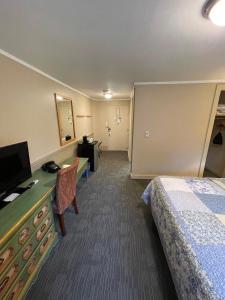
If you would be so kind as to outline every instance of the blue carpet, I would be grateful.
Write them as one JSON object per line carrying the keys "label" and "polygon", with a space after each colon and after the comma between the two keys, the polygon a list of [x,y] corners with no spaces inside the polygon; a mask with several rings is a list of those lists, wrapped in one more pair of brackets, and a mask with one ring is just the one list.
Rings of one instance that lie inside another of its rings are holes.
{"label": "blue carpet", "polygon": [[126,152],[104,152],[101,158],[99,169],[87,179],[82,179],[78,186],[78,203],[80,214],[75,216],[73,208],[69,209],[64,216],[68,235],[60,239],[40,273],[38,279],[29,292],[27,299],[36,300],[55,300],[59,299],[90,300],[107,300],[116,299],[120,300],[171,299],[177,299],[167,264],[151,214],[149,207],[145,206],[140,197],[148,182],[144,180],[130,180],[129,175],[129,165]]}

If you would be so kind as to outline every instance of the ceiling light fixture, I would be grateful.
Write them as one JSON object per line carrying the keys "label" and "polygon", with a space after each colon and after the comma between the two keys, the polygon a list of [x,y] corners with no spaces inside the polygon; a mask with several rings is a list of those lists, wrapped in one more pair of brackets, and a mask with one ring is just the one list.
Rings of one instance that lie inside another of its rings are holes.
{"label": "ceiling light fixture", "polygon": [[106,100],[107,99],[108,100],[112,98],[112,93],[108,90],[103,90],[103,94]]}
{"label": "ceiling light fixture", "polygon": [[206,4],[204,8],[204,16],[211,20],[212,23],[218,26],[225,26],[225,0],[209,0]]}

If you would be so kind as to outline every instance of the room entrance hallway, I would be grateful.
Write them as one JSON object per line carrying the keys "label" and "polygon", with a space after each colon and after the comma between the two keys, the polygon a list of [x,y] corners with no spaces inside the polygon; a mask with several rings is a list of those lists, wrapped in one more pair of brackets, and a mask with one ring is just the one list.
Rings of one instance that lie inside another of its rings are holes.
{"label": "room entrance hallway", "polygon": [[65,213],[65,221],[68,235],[60,239],[40,273],[37,281],[28,294],[27,299],[38,300],[62,299],[86,300],[90,299],[99,300],[117,299],[122,300],[177,299],[175,291],[159,238],[149,209],[143,202],[140,197],[148,181],[143,180],[130,180],[129,175],[129,165],[126,152],[103,152],[98,170],[90,176],[88,180],[82,179],[78,187],[78,203],[80,214],[74,217],[73,207]]}

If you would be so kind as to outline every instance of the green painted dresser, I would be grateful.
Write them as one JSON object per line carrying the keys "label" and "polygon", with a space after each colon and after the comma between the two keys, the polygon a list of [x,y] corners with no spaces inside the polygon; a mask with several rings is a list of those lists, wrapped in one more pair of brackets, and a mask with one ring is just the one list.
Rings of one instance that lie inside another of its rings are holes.
{"label": "green painted dresser", "polygon": [[[6,300],[24,299],[31,285],[35,280],[42,266],[46,260],[52,248],[57,242],[57,235],[55,228],[51,204],[52,192],[55,186],[56,180],[56,174],[49,174],[38,169],[28,181],[24,182],[23,186],[27,186],[32,180],[38,179],[39,182],[7,206],[0,210],[0,300]],[[88,160],[82,157],[78,169],[78,179],[82,176],[88,165]],[[73,158],[63,162],[68,164],[72,162]]]}

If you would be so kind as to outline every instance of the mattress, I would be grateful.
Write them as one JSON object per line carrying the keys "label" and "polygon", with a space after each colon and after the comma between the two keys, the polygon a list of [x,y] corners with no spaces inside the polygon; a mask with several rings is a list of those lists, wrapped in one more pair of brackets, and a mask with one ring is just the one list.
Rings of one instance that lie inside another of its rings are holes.
{"label": "mattress", "polygon": [[151,204],[152,214],[155,221],[176,289],[179,299],[197,299],[201,300],[216,299],[225,299],[225,179],[193,178],[163,177],[158,177],[152,180],[144,192],[142,197],[146,204]]}

